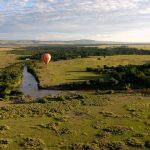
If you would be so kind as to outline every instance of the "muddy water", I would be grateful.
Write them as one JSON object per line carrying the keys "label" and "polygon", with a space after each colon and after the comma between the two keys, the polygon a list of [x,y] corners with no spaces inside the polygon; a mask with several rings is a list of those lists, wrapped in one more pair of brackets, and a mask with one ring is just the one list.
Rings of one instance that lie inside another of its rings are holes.
{"label": "muddy water", "polygon": [[35,78],[32,74],[28,72],[27,66],[25,66],[23,70],[23,76],[21,84],[19,90],[23,92],[24,94],[24,95],[32,97],[34,99],[43,97],[51,94],[52,95],[57,95],[62,91],[56,90],[42,90],[38,88],[38,84]]}

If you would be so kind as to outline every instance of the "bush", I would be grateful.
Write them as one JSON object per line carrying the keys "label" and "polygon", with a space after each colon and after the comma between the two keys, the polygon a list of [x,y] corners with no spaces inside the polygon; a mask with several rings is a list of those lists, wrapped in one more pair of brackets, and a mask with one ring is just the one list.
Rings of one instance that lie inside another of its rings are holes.
{"label": "bush", "polygon": [[59,96],[55,99],[58,101],[65,101],[67,99],[63,96]]}
{"label": "bush", "polygon": [[[134,89],[141,88],[146,89],[150,87],[150,79],[148,71],[150,68],[150,64],[145,64],[143,65],[130,65],[114,67],[110,67],[105,65],[104,66],[103,68],[96,67],[98,68],[86,68],[87,71],[99,74],[99,76],[97,79],[87,80],[88,81],[75,82],[62,85],[62,88],[71,89],[75,89],[73,90],[80,89],[93,89],[112,90],[112,89],[119,90],[128,90],[132,88]],[[106,94],[113,94],[114,92],[115,91],[110,91]]]}
{"label": "bush", "polygon": [[38,100],[38,103],[43,103],[41,104],[48,103],[48,100],[46,98],[42,98]]}
{"label": "bush", "polygon": [[68,147],[72,150],[95,150],[96,148],[96,146],[91,144],[73,144]]}
{"label": "bush", "polygon": [[106,112],[103,111],[99,113],[101,114],[105,117],[116,117],[116,115],[114,113],[110,112]]}
{"label": "bush", "polygon": [[107,94],[114,94],[115,93],[114,90],[110,90],[105,93]]}
{"label": "bush", "polygon": [[70,134],[72,132],[67,128],[62,128],[60,129],[59,129],[58,133],[59,131],[59,135]]}
{"label": "bush", "polygon": [[147,121],[143,123],[147,126],[150,126],[150,121]]}
{"label": "bush", "polygon": [[23,65],[22,63],[17,63],[19,64],[14,64],[10,66],[3,69],[0,74],[0,98],[2,98],[6,99],[6,97],[11,95],[11,93],[14,89],[18,88],[19,85],[21,80],[22,75],[22,71]]}
{"label": "bush", "polygon": [[24,141],[19,145],[25,148],[24,149],[28,150],[32,149],[33,150],[44,150],[45,148],[45,144],[41,139],[31,138],[26,138],[22,140]]}
{"label": "bush", "polygon": [[144,137],[145,135],[141,133],[136,133],[138,134],[134,134],[133,137]]}
{"label": "bush", "polygon": [[145,147],[150,148],[150,140],[146,140],[148,141],[145,141]]}
{"label": "bush", "polygon": [[126,128],[121,126],[114,125],[116,126],[110,126],[106,128],[103,129],[103,131],[109,132],[113,134],[114,135],[122,135],[126,133],[127,131],[131,131],[131,129],[130,128]]}
{"label": "bush", "polygon": [[110,134],[107,132],[102,131],[100,132],[97,134],[96,133],[96,137],[100,138],[101,139],[105,138]]}
{"label": "bush", "polygon": [[9,130],[9,127],[6,125],[1,125],[0,128],[0,132],[3,131]]}
{"label": "bush", "polygon": [[7,149],[10,143],[10,141],[6,139],[0,139],[0,150],[2,150]]}
{"label": "bush", "polygon": [[126,150],[127,148],[125,144],[125,143],[118,141],[114,141],[116,142],[112,142],[108,143],[108,149],[111,150]]}
{"label": "bush", "polygon": [[126,144],[133,147],[143,147],[143,144],[141,142],[134,138],[130,138],[126,140]]}
{"label": "bush", "polygon": [[85,99],[85,96],[81,95],[82,94],[77,94],[76,97],[76,99]]}
{"label": "bush", "polygon": [[14,96],[19,95],[23,96],[24,95],[23,92],[16,90],[12,90],[10,94],[11,95],[16,95]]}

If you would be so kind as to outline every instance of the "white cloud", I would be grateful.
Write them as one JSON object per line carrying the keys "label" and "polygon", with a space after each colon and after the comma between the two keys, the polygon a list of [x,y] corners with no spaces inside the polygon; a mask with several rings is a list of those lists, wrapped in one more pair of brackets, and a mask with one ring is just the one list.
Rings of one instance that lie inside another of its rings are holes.
{"label": "white cloud", "polygon": [[108,41],[112,41],[127,42],[150,42],[149,40],[150,38],[150,28],[146,27],[148,28],[142,28],[134,29],[126,31],[118,32],[111,34],[104,34],[88,35],[87,37],[94,40]]}
{"label": "white cloud", "polygon": [[[82,38],[86,37],[100,39],[104,39],[109,40],[111,37],[115,39],[119,39],[118,36],[125,40],[124,35],[127,35],[131,36],[129,33],[133,34],[133,30],[140,27],[144,28],[148,31],[147,25],[150,24],[150,0],[6,0],[0,0],[0,38],[4,38],[1,33],[10,33],[15,35],[19,37],[23,36],[23,33],[27,32],[25,37],[34,39],[38,37],[44,39],[44,35],[48,39],[53,35],[52,37],[61,38]],[[136,32],[143,35],[138,29],[134,33]],[[132,36],[135,39],[137,39],[136,37]],[[54,36],[55,33],[58,36]],[[119,36],[123,34],[124,36]]]}
{"label": "white cloud", "polygon": [[144,14],[150,14],[150,7],[147,8],[143,10],[140,10],[139,13]]}

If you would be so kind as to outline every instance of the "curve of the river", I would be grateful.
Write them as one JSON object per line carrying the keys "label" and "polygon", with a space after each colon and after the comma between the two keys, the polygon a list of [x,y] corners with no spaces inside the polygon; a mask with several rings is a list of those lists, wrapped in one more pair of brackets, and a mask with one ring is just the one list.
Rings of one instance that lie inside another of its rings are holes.
{"label": "curve of the river", "polygon": [[56,90],[43,90],[39,89],[38,84],[34,76],[29,72],[28,71],[27,66],[25,66],[23,70],[23,75],[21,83],[19,90],[23,92],[24,94],[24,95],[32,97],[34,99],[43,97],[49,95],[57,95],[62,91]]}

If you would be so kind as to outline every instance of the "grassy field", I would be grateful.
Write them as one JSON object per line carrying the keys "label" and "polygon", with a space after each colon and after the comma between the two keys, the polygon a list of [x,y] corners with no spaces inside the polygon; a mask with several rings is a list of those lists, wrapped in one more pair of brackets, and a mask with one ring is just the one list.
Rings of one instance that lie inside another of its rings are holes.
{"label": "grassy field", "polygon": [[83,80],[95,78],[96,76],[96,74],[88,72],[86,72],[86,68],[89,67],[94,67],[106,65],[110,66],[114,66],[132,64],[136,64],[134,65],[142,64],[146,63],[150,61],[150,57],[148,54],[147,56],[141,55],[120,55],[116,56],[107,56],[106,58],[100,57],[80,58],[69,60],[55,61],[57,62],[51,62],[47,65],[41,64],[43,63],[38,63],[37,66],[38,66],[36,70],[38,76],[40,80],[40,85],[43,87],[53,86],[61,84],[70,82],[74,82]]}
{"label": "grassy field", "polygon": [[139,49],[150,50],[150,45],[128,45],[129,48],[135,48]]}
{"label": "grassy field", "polygon": [[[31,149],[42,150],[46,149],[51,150],[57,150],[62,149],[67,150],[72,149],[85,150],[86,148],[91,150],[108,149],[113,149],[117,148],[122,149],[146,149],[145,144],[150,138],[149,106],[150,104],[149,97],[144,97],[139,94],[124,94],[102,95],[98,95],[94,92],[88,92],[81,93],[84,97],[84,99],[78,99],[74,98],[60,102],[51,102],[44,104],[32,103],[34,104],[8,104],[7,101],[5,105],[0,103],[0,119],[1,117],[0,126],[0,148],[5,147],[11,150]],[[148,150],[150,145],[146,145]]]}
{"label": "grassy field", "polygon": [[[137,150],[145,149],[146,150],[150,149],[150,98],[148,94],[145,95],[136,91],[129,90],[120,92],[114,91],[109,94],[105,94],[111,92],[107,91],[73,91],[72,93],[67,91],[60,93],[63,95],[56,97],[50,96],[34,101],[24,95],[16,96],[10,96],[10,101],[3,101],[0,98],[0,150],[62,150],[60,149],[69,150],[126,150],[130,149]],[[150,62],[150,55],[122,55],[118,56],[94,57],[85,58],[81,58],[51,62],[47,66],[40,62],[35,61],[35,67],[36,73],[40,81],[40,85],[44,87],[48,87],[70,82],[75,82],[83,80],[97,78],[97,75],[91,72],[86,72],[86,67],[94,67],[106,65],[110,66],[114,66],[132,64],[138,65]],[[11,54],[12,48],[0,48],[0,69],[19,61],[18,59],[21,55]]]}
{"label": "grassy field", "polygon": [[10,53],[13,49],[14,48],[0,48],[0,69],[10,65],[16,62],[17,62],[17,57],[19,57],[15,55]]}
{"label": "grassy field", "polygon": [[[130,48],[134,48],[146,50],[150,50],[150,45],[140,45],[134,44],[136,45],[132,44],[134,45],[130,44],[132,45],[121,45],[117,44],[119,45],[115,45],[111,44],[113,45],[99,45],[97,46],[96,47],[102,48],[113,47],[115,47],[126,46]],[[92,47],[88,46],[86,47]],[[95,47],[96,46],[94,46],[92,46],[93,47]]]}

